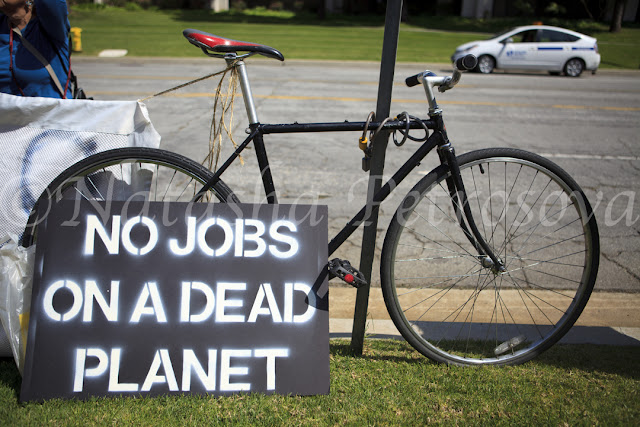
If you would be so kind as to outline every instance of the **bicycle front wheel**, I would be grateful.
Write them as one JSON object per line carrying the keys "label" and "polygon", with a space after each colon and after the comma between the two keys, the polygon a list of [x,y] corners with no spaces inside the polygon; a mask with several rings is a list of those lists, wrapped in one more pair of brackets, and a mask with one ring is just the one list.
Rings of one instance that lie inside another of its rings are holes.
{"label": "bicycle front wheel", "polygon": [[550,161],[534,154],[514,149],[485,149],[458,156],[461,173],[474,220],[485,240],[507,269],[502,272],[495,268],[489,257],[478,253],[459,221],[457,199],[451,196],[445,180],[451,175],[445,166],[440,166],[423,178],[407,195],[396,212],[385,237],[381,266],[382,289],[388,311],[397,328],[407,341],[423,354],[438,362],[460,365],[490,364],[501,365],[522,363],[536,356],[559,340],[573,325],[586,305],[596,279],[599,259],[598,229],[592,210],[581,189],[567,173]]}
{"label": "bicycle front wheel", "polygon": [[[76,163],[61,173],[44,191],[33,208],[21,243],[26,247],[33,244],[36,227],[45,217],[53,205],[61,200],[90,200],[105,201],[110,200],[127,201],[190,202],[201,188],[213,175],[210,171],[198,163],[178,154],[158,149],[133,147],[111,150],[95,154]],[[224,182],[220,181],[196,201],[203,202],[240,202],[235,195]]]}

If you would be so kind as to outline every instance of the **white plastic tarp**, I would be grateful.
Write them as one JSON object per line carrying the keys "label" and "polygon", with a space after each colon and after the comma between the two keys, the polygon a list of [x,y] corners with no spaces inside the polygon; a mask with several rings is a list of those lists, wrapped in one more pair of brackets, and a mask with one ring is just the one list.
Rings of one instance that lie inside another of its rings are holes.
{"label": "white plastic tarp", "polygon": [[[151,123],[145,105],[135,101],[60,100],[47,98],[27,97],[0,94],[0,243],[18,251],[16,243],[23,231],[31,209],[40,195],[54,178],[76,162],[98,152],[125,147],[159,147],[160,137]],[[19,329],[20,325],[19,317],[28,313],[28,301],[25,292],[30,293],[31,266],[20,264],[27,262],[28,257],[23,253],[8,254],[5,249],[0,262],[0,319],[7,335],[0,330],[0,356],[11,356],[11,350],[17,362],[20,346],[25,344]],[[7,348],[7,337],[12,349]]]}

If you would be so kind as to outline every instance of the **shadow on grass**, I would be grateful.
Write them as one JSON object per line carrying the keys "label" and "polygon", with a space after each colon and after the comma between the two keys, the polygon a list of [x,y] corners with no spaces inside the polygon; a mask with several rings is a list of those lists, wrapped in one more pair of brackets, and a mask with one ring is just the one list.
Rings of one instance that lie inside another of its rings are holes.
{"label": "shadow on grass", "polygon": [[[376,15],[369,14],[349,15],[328,15],[323,19],[318,18],[317,14],[306,12],[276,12],[263,9],[257,9],[242,11],[228,10],[230,11],[204,13],[200,10],[184,10],[175,10],[174,19],[178,21],[217,23],[215,22],[258,24],[308,25],[334,27],[353,27],[357,26],[374,27],[383,27],[385,23],[384,14]],[[470,32],[485,33],[489,36],[521,25],[531,25],[537,19],[525,17],[480,19],[466,18],[458,16],[439,16],[422,14],[410,16],[405,24],[414,27],[430,30],[457,32]],[[589,34],[608,30],[607,24],[594,21],[549,18],[542,20],[544,24],[562,27]]]}
{"label": "shadow on grass", "polygon": [[246,11],[229,11],[213,13],[213,12],[208,13],[201,11],[182,9],[174,12],[173,19],[177,21],[215,23],[271,24],[284,25],[307,25],[337,27],[376,26],[384,27],[384,16],[368,15],[349,16],[347,15],[335,15],[325,19],[319,19],[316,14],[305,12],[296,13],[290,12],[271,12],[266,10],[255,12],[250,10]]}
{"label": "shadow on grass", "polygon": [[409,24],[428,29],[445,31],[472,32],[495,34],[518,26],[531,25],[535,22],[542,22],[543,24],[561,27],[588,34],[605,31],[608,29],[608,25],[597,21],[581,20],[573,20],[554,18],[547,18],[537,19],[529,17],[518,17],[482,19],[467,18],[456,16],[430,16],[422,15],[410,19]]}
{"label": "shadow on grass", "polygon": [[628,66],[627,65],[614,62],[605,60],[602,60],[601,62],[601,66],[604,65],[616,68],[627,69],[632,68]]}
{"label": "shadow on grass", "polygon": [[606,374],[611,374],[636,380],[640,380],[640,365],[638,361],[640,357],[640,346],[618,346],[583,344],[557,344],[529,363],[534,363],[552,366],[569,371],[579,370],[589,372],[596,372]]}
{"label": "shadow on grass", "polygon": [[335,356],[352,357],[356,357],[364,360],[381,361],[392,361],[408,363],[414,363],[429,364],[434,363],[416,351],[405,341],[399,338],[375,338],[377,339],[366,338],[365,341],[362,355],[354,355],[350,345],[350,339],[340,338],[338,339],[331,339],[330,344],[330,353]]}
{"label": "shadow on grass", "polygon": [[22,379],[13,358],[0,358],[0,388],[8,388],[14,391],[16,399],[18,398],[21,386],[21,381]]}
{"label": "shadow on grass", "polygon": [[[548,350],[522,366],[548,365],[564,370],[568,373],[578,370],[588,372],[595,372],[640,380],[640,366],[637,362],[640,358],[640,346],[628,345],[563,344],[557,344]],[[436,366],[436,363],[421,355],[402,339],[376,339],[374,344],[369,338],[365,343],[364,351],[362,356],[354,356],[365,360],[380,361],[393,361],[407,363],[417,363]],[[345,357],[352,356],[349,339],[331,339],[330,350],[332,355]]]}

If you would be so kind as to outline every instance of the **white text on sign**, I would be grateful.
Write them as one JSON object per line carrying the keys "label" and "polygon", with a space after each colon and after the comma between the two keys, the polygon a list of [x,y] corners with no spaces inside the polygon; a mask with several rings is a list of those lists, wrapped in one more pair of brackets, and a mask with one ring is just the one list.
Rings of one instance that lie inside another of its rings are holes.
{"label": "white text on sign", "polygon": [[[197,323],[211,320],[217,323],[255,323],[261,315],[270,318],[275,323],[305,323],[312,318],[316,310],[315,294],[309,285],[302,283],[285,283],[283,299],[278,303],[270,283],[261,283],[247,316],[242,292],[247,289],[247,284],[240,282],[217,282],[214,288],[205,283],[197,281],[183,281],[181,285],[180,317],[179,323]],[[120,322],[121,316],[119,293],[120,281],[110,281],[110,286],[104,293],[100,290],[96,281],[86,280],[83,288],[72,280],[58,280],[50,285],[45,291],[43,298],[43,309],[48,318],[55,321],[70,321],[81,315],[83,322],[92,322],[94,318],[94,300],[108,322]],[[131,313],[124,313],[129,323],[137,323],[147,320],[154,320],[159,323],[168,323],[165,303],[155,282],[147,282],[142,287]],[[61,313],[54,305],[54,299],[57,293],[71,292],[72,302],[67,310]],[[309,303],[304,313],[294,313],[294,292],[303,292]],[[198,312],[192,312],[191,297],[194,292],[201,294],[205,302]]]}
{"label": "white text on sign", "polygon": [[182,378],[179,386],[172,360],[168,349],[156,350],[147,373],[142,384],[133,382],[121,383],[119,375],[123,350],[119,348],[113,348],[108,352],[100,348],[76,348],[76,354],[73,392],[82,392],[86,381],[90,381],[108,374],[108,391],[113,393],[134,392],[148,392],[155,386],[163,385],[171,391],[191,392],[192,379],[194,375],[207,392],[218,390],[224,392],[251,391],[251,382],[232,381],[232,377],[239,377],[249,375],[249,367],[241,365],[240,359],[260,358],[265,360],[265,368],[267,390],[276,390],[276,358],[289,358],[289,350],[285,348],[259,349],[220,349],[220,362],[218,363],[218,349],[208,349],[204,367],[192,349],[182,350]]}
{"label": "white text on sign", "polygon": [[[293,222],[285,220],[279,220],[272,223],[267,232],[265,224],[261,221],[252,219],[235,219],[235,231],[229,222],[221,218],[209,218],[198,225],[196,217],[187,217],[187,234],[185,242],[179,242],[176,238],[169,239],[168,244],[173,254],[180,256],[190,255],[197,249],[210,257],[220,257],[226,255],[233,248],[233,257],[260,257],[268,253],[278,258],[290,258],[298,252],[299,246],[298,241],[290,235],[281,233],[282,227],[290,232],[297,232],[297,227]],[[96,239],[96,234],[105,246],[109,254],[114,255],[119,254],[121,245],[127,252],[136,255],[145,255],[151,252],[157,245],[159,241],[158,227],[153,220],[145,216],[137,216],[129,219],[122,224],[120,215],[113,215],[111,223],[111,230],[107,230],[97,215],[88,215],[84,254],[89,256],[94,254]],[[131,239],[131,233],[134,227],[139,225],[148,228],[148,240],[142,245],[136,246]],[[224,237],[218,247],[213,249],[207,241],[207,234],[210,230],[221,231]],[[245,248],[247,242],[251,244],[251,248]],[[267,243],[267,236],[273,243]]]}

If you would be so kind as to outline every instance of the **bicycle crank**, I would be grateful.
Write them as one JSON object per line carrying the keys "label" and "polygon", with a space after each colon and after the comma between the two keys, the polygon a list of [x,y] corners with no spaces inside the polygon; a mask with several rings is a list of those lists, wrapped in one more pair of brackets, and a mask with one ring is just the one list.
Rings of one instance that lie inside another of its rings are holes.
{"label": "bicycle crank", "polygon": [[328,266],[331,278],[336,277],[357,288],[367,285],[367,283],[362,273],[351,265],[349,261],[335,258],[329,262]]}

